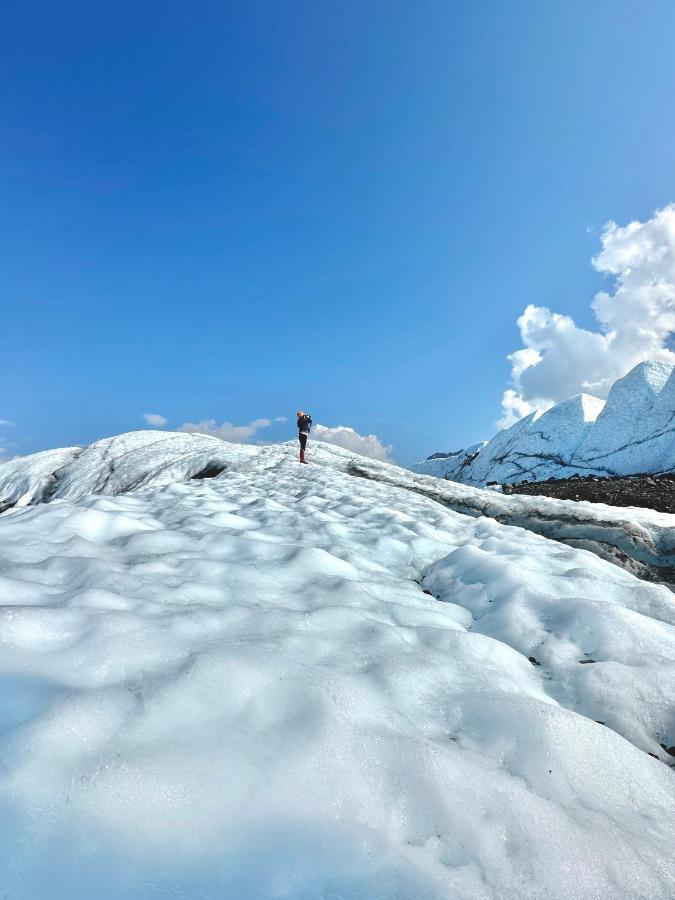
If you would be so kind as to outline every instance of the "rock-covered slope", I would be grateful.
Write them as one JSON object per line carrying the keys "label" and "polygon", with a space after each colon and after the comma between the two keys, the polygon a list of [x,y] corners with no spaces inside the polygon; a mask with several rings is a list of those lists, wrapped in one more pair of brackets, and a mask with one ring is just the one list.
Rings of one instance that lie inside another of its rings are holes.
{"label": "rock-covered slope", "polygon": [[525,494],[577,500],[623,507],[645,507],[657,511],[675,514],[675,473],[617,476],[577,476],[565,479],[548,479],[542,482],[528,482],[508,483],[502,486],[503,494]]}
{"label": "rock-covered slope", "polygon": [[421,476],[326,445],[312,447],[310,466],[298,465],[294,444],[260,448],[204,444],[195,435],[122,436],[60,459],[49,501],[11,509],[0,516],[0,896],[22,900],[86,897],[141,900],[156,896],[277,900],[326,897],[354,900],[567,900],[573,898],[670,900],[675,892],[675,745],[675,605],[667,587],[646,582],[598,557],[515,526],[533,520],[579,530],[583,513],[586,536],[621,534],[647,551],[666,538],[675,516],[579,507],[559,501],[512,497]]}
{"label": "rock-covered slope", "polygon": [[478,445],[444,457],[438,454],[412,467],[413,471],[476,485],[498,482],[540,481],[550,477],[563,478],[576,474],[623,475],[642,473],[661,473],[675,470],[675,367],[656,361],[643,362],[613,385],[606,402],[584,394],[573,397],[540,414],[533,413],[500,432],[482,447]]}

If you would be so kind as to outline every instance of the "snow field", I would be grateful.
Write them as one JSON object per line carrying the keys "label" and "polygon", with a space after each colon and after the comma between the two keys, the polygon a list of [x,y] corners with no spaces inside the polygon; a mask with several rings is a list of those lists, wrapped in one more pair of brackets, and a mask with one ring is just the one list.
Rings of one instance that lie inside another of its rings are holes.
{"label": "snow field", "polygon": [[665,762],[675,762],[662,752],[659,742],[669,740],[675,720],[675,602],[670,589],[637,581],[632,575],[593,556],[562,545],[555,545],[536,535],[498,525],[487,518],[476,523],[474,541],[459,548],[430,568],[423,584],[441,599],[451,599],[473,613],[473,629],[503,642],[536,661],[547,684],[547,693],[567,708],[604,723],[641,748],[662,757]]}
{"label": "snow field", "polygon": [[315,465],[299,467],[289,446],[237,457],[221,477],[129,494],[58,501],[5,514],[0,520],[0,890],[9,898],[293,898],[418,900],[442,898],[669,898],[675,890],[675,782],[657,738],[675,743],[673,594],[665,587],[644,583],[605,561],[516,528],[458,514],[408,490],[345,474],[350,454],[328,447],[312,448]]}

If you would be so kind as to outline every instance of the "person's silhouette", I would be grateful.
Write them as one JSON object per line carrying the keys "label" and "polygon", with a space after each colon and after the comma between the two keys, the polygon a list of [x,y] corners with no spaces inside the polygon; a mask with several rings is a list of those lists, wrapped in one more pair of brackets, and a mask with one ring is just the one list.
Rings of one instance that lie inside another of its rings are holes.
{"label": "person's silhouette", "polygon": [[311,429],[312,421],[311,415],[307,414],[302,411],[297,411],[297,425],[299,434],[300,450],[300,463],[306,463],[305,453],[308,437]]}

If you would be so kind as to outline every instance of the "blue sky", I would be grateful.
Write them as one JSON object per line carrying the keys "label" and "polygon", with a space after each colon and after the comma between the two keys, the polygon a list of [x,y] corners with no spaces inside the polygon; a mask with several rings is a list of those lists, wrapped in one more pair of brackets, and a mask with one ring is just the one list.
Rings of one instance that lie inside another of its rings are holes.
{"label": "blue sky", "polygon": [[[172,426],[209,419],[241,424],[310,409],[316,421],[377,434],[402,463],[492,435],[511,369],[506,355],[522,346],[516,321],[528,304],[544,305],[573,317],[580,327],[598,328],[589,303],[608,278],[591,267],[605,222],[645,219],[674,199],[675,6],[670,2],[286,2],[23,2],[5,2],[0,37],[0,298],[3,327],[0,417],[15,424],[2,430],[13,454],[84,442],[143,426],[143,412],[161,413]],[[288,423],[275,423],[257,436],[272,440],[294,436]]]}

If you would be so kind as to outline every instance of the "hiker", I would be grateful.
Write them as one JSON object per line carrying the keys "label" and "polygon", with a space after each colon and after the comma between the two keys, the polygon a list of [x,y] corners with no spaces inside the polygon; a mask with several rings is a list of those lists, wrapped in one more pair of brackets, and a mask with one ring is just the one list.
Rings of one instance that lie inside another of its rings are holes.
{"label": "hiker", "polygon": [[307,414],[302,411],[297,411],[297,425],[299,434],[300,450],[300,463],[306,463],[305,452],[308,438],[312,423],[311,415]]}

